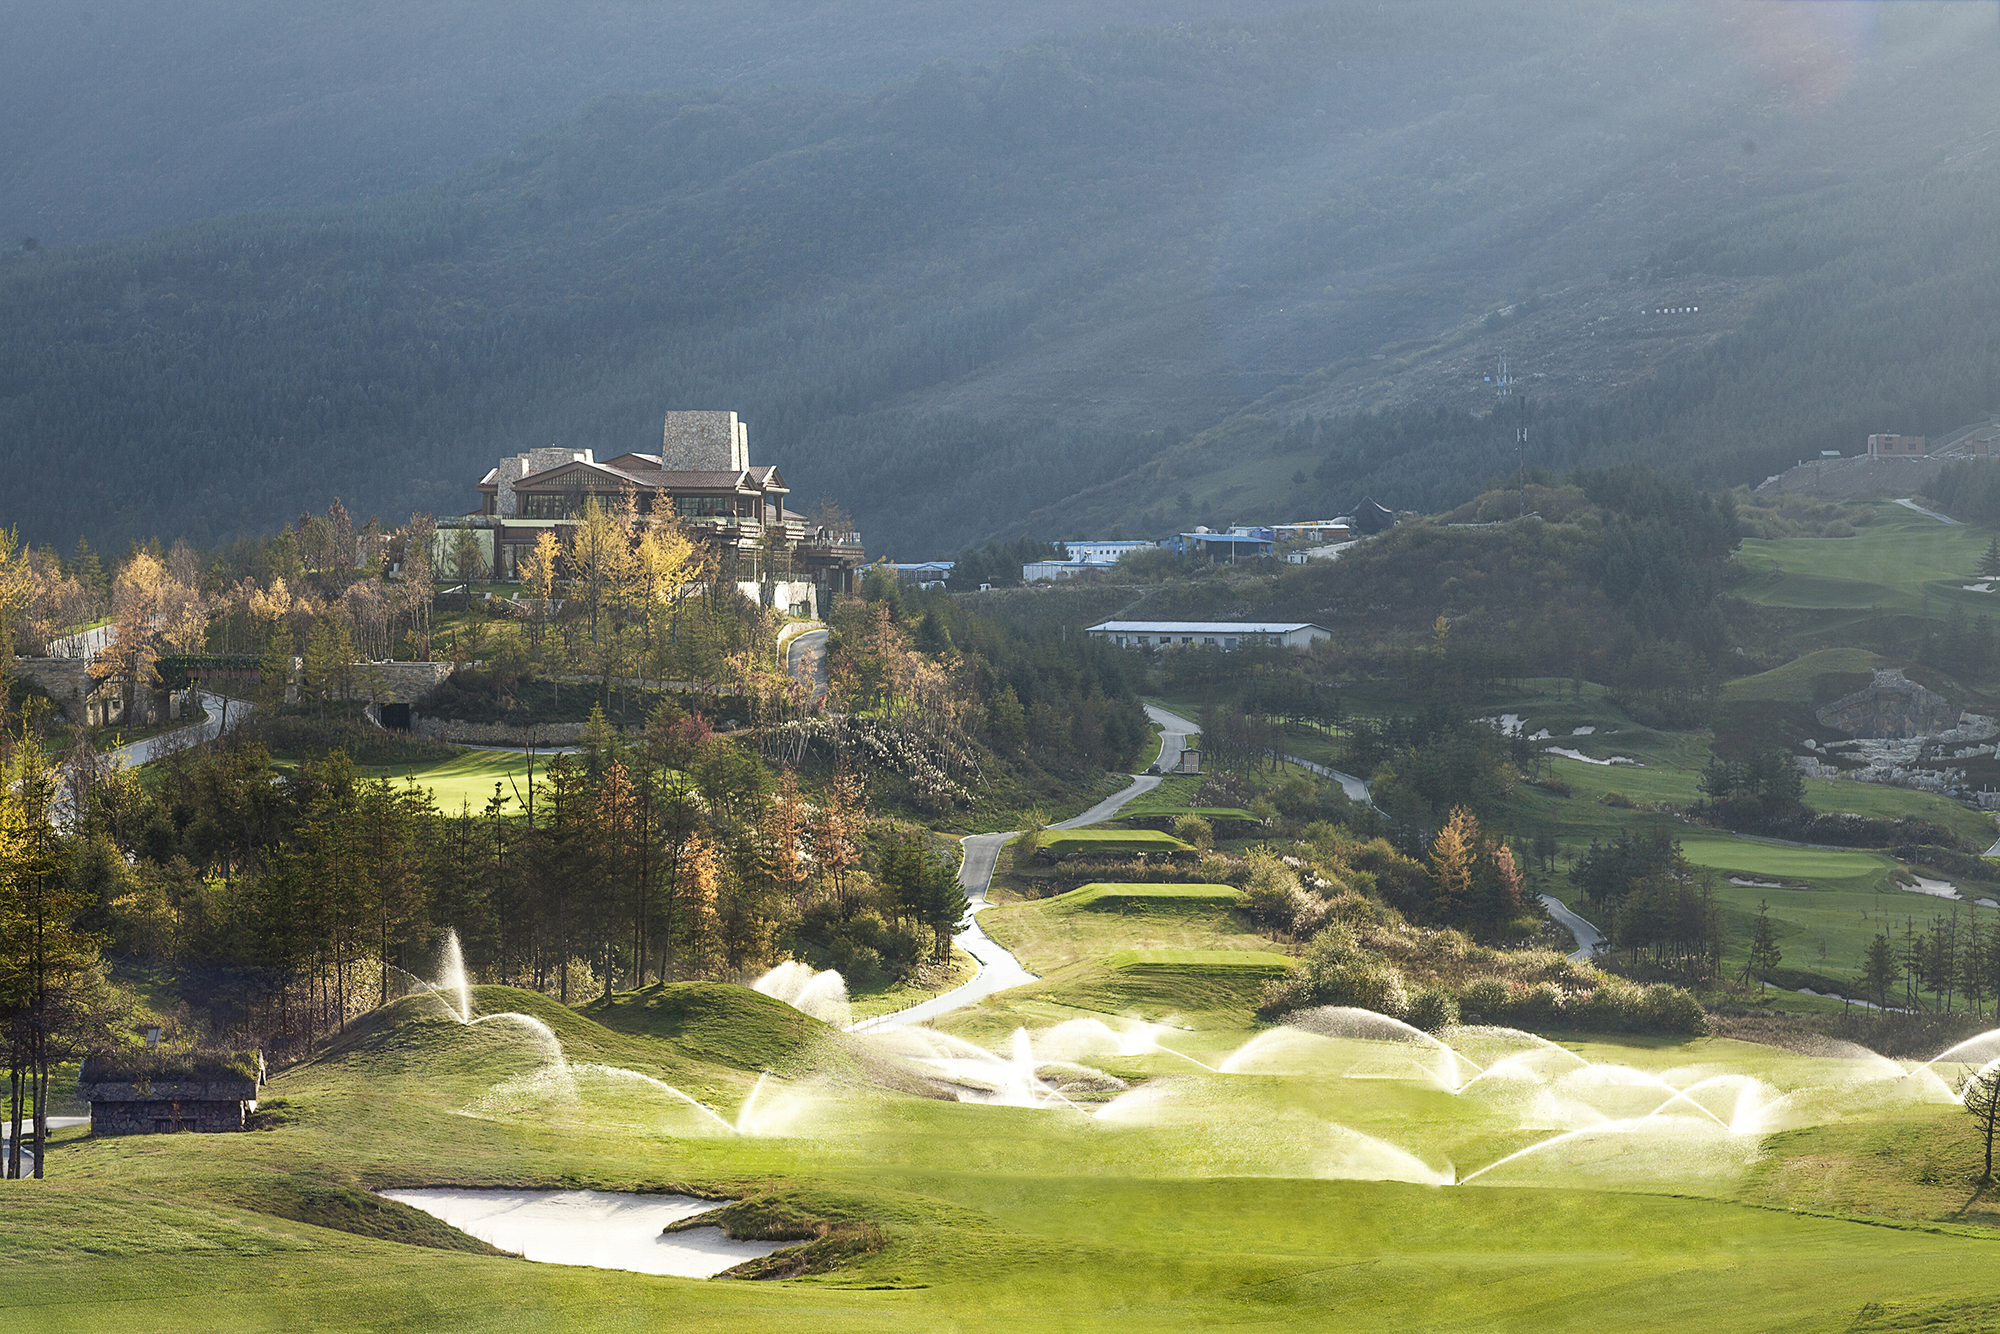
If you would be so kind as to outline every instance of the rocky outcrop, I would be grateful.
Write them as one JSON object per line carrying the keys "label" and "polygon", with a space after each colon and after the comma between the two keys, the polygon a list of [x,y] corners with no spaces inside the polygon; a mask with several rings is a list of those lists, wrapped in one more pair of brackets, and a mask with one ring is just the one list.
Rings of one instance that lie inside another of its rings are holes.
{"label": "rocky outcrop", "polygon": [[1995,735],[1993,720],[1962,711],[1943,696],[1907,679],[1900,669],[1878,669],[1871,684],[1817,710],[1817,719],[1824,725],[1855,737],[1902,739],[1924,737],[1974,743]]}

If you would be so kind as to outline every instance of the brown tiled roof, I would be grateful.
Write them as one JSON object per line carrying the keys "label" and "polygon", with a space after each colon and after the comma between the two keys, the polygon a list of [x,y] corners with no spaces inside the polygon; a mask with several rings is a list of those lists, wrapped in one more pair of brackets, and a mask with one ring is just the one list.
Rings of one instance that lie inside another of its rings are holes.
{"label": "brown tiled roof", "polygon": [[533,489],[567,469],[583,469],[646,488],[738,489],[748,484],[748,473],[731,470],[727,471],[680,472],[657,469],[638,470],[614,467],[604,463],[585,463],[573,460],[522,478],[514,484],[516,490]]}

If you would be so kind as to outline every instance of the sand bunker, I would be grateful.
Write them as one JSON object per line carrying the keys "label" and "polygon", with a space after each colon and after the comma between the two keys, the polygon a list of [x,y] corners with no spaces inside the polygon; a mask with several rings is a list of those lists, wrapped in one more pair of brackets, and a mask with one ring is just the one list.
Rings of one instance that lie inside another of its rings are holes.
{"label": "sand bunker", "polygon": [[1954,884],[1948,881],[1928,879],[1920,876],[1913,876],[1914,883],[1899,883],[1899,888],[1905,891],[1946,899],[1956,899],[1960,897]]}
{"label": "sand bunker", "polygon": [[767,1255],[792,1243],[731,1240],[711,1228],[661,1235],[667,1224],[723,1207],[717,1202],[676,1195],[639,1195],[586,1190],[543,1191],[426,1188],[382,1191],[382,1195],[425,1211],[469,1235],[532,1261],[683,1277],[708,1277],[744,1262]]}
{"label": "sand bunker", "polygon": [[1573,748],[1547,747],[1546,752],[1587,764],[1601,766],[1623,766],[1644,767],[1640,762],[1626,756],[1614,756],[1604,759],[1593,758]]}

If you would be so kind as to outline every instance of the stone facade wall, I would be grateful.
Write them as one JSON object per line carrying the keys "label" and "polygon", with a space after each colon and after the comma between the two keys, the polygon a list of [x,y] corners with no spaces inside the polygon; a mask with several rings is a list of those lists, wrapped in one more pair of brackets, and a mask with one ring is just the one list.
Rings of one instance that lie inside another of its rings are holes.
{"label": "stone facade wall", "polygon": [[94,1134],[107,1135],[192,1132],[197,1133],[225,1133],[245,1130],[248,1105],[244,1100],[168,1099],[140,1100],[91,1102],[91,1129]]}
{"label": "stone facade wall", "polygon": [[73,721],[80,717],[81,705],[89,690],[88,660],[83,658],[15,658],[11,664],[12,672],[28,680],[51,697]]}
{"label": "stone facade wall", "polygon": [[671,471],[740,471],[750,466],[747,444],[747,424],[739,421],[734,411],[676,411],[665,414],[661,454],[662,468]]}
{"label": "stone facade wall", "polygon": [[366,678],[373,678],[375,700],[379,703],[404,703],[421,704],[432,697],[458,664],[449,662],[396,662],[366,663],[361,670]]}
{"label": "stone facade wall", "polygon": [[418,717],[412,724],[412,734],[419,737],[459,744],[480,745],[523,746],[531,741],[540,747],[573,746],[581,740],[584,723],[549,723],[524,726],[502,723],[488,723]]}
{"label": "stone facade wall", "polygon": [[255,1106],[257,1082],[246,1078],[210,1081],[78,1082],[78,1097],[90,1104],[92,1132],[105,1135],[182,1132],[217,1133],[244,1130],[246,1113]]}
{"label": "stone facade wall", "polygon": [[819,619],[818,588],[811,579],[794,579],[764,583],[753,580],[738,581],[736,588],[749,601],[807,619]]}
{"label": "stone facade wall", "polygon": [[514,485],[522,478],[568,462],[595,462],[590,449],[573,449],[550,446],[530,450],[521,455],[504,457],[496,465],[496,515],[504,517],[515,517],[518,513]]}

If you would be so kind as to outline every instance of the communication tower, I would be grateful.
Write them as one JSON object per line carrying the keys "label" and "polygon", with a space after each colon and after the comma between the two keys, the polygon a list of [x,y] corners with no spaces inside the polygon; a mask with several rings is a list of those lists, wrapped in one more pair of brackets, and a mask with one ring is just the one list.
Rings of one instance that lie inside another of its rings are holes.
{"label": "communication tower", "polygon": [[1501,407],[1512,397],[1517,407],[1517,483],[1519,494],[1519,515],[1525,517],[1525,449],[1528,435],[1527,420],[1527,406],[1525,396],[1516,392],[1515,379],[1511,372],[1507,357],[1503,354],[1498,357],[1495,373],[1487,378],[1493,384]]}

